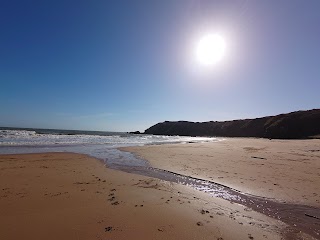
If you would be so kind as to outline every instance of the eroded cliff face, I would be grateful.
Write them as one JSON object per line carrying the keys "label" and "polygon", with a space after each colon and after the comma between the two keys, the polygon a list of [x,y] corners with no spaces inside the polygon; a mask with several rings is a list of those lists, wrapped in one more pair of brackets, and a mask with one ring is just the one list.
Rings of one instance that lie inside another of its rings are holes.
{"label": "eroded cliff face", "polygon": [[248,119],[218,122],[213,121],[207,122],[192,122],[182,121],[172,122],[166,121],[155,125],[149,128],[145,132],[146,134],[165,135],[201,136],[214,136],[237,137],[258,137],[267,138],[290,139],[295,139],[308,138],[316,135],[320,135],[320,109],[312,109],[314,110],[301,111],[253,119]]}

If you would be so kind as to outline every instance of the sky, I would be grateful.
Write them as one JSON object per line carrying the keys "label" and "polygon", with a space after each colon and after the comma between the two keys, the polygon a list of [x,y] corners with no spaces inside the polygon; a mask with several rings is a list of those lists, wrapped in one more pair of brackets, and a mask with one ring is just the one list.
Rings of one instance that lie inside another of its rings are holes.
{"label": "sky", "polygon": [[[167,120],[214,121],[259,117],[320,107],[320,1],[316,0],[273,0],[267,1],[245,0],[225,1],[183,0],[139,1],[135,0],[99,1],[63,0],[47,1],[1,0],[0,5],[0,126],[115,131],[143,131],[154,124]],[[225,38],[226,50],[224,58],[214,66],[202,66],[195,60],[195,47],[201,37],[208,33],[218,33]]]}

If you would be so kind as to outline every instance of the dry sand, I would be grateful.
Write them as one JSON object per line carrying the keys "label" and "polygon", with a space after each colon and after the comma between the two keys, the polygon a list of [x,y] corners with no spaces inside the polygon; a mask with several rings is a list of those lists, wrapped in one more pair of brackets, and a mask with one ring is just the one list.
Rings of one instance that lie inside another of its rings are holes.
{"label": "dry sand", "polygon": [[221,142],[207,143],[164,145],[125,148],[125,150],[133,152],[137,155],[147,160],[155,167],[168,170],[182,174],[213,181],[234,188],[243,192],[266,197],[278,199],[283,201],[320,207],[320,139],[308,140],[274,140],[247,138],[227,138]]}
{"label": "dry sand", "polygon": [[[284,229],[285,225],[281,222],[220,199],[210,197],[206,194],[187,187],[137,175],[129,174],[108,169],[99,161],[84,155],[67,153],[48,153],[44,154],[0,155],[0,239],[10,240],[15,239],[31,240],[40,239],[185,239],[279,239],[286,236]],[[154,153],[150,158],[152,163],[156,162],[154,156],[158,156],[161,161],[158,165],[166,166],[170,163],[175,170],[179,170],[178,163],[172,160],[179,158],[169,155],[175,152],[173,148],[177,148],[177,155],[181,154],[182,149],[178,146],[159,146],[135,149],[144,156],[148,156],[147,152],[153,149]],[[192,158],[188,152],[180,156],[180,163]],[[213,144],[199,146],[207,147],[206,154],[213,154],[210,149]],[[185,149],[193,149],[196,145],[180,146]],[[204,166],[197,163],[195,171]],[[305,235],[300,234],[307,239],[312,239]]]}

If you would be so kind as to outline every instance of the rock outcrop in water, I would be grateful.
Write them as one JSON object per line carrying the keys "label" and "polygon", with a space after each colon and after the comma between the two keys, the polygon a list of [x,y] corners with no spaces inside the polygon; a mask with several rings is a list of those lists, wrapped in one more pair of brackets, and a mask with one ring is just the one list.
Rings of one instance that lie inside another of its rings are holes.
{"label": "rock outcrop in water", "polygon": [[130,134],[141,134],[141,132],[139,131],[135,131],[131,132],[127,132]]}
{"label": "rock outcrop in water", "polygon": [[194,122],[182,121],[172,122],[166,121],[155,125],[149,128],[145,132],[146,134],[163,135],[199,136],[213,136],[236,137],[257,137],[266,138],[289,139],[298,139],[309,138],[315,136],[319,139],[320,133],[320,109],[312,109],[314,110],[301,111],[253,119],[248,119],[228,121],[218,122],[219,121],[201,122]]}

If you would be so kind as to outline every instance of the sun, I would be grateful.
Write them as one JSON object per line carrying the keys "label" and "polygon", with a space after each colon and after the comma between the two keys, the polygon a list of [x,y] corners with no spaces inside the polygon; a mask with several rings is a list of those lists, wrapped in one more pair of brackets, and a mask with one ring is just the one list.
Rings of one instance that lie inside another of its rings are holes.
{"label": "sun", "polygon": [[198,43],[196,49],[196,55],[197,61],[203,65],[212,65],[217,63],[221,61],[225,55],[226,45],[224,38],[221,35],[217,34],[208,34],[204,36],[203,36]]}

